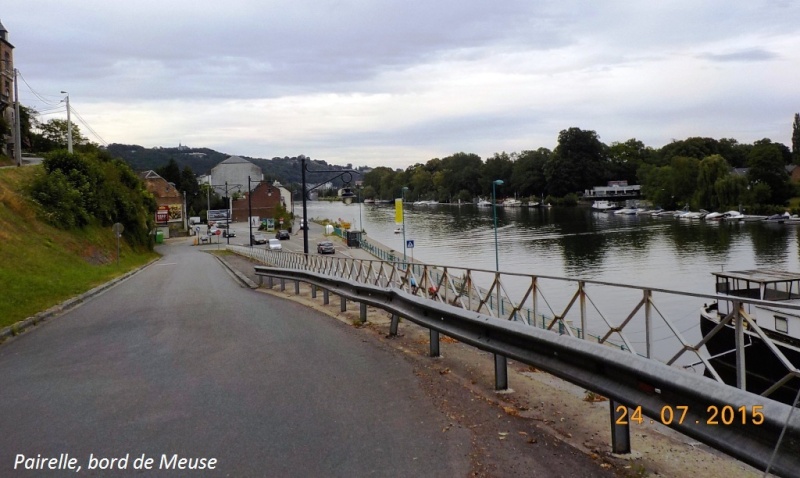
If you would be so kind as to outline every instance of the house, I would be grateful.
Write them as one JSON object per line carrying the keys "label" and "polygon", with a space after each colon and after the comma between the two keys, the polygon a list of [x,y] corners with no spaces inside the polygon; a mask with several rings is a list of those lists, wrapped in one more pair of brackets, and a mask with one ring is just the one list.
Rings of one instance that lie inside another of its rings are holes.
{"label": "house", "polygon": [[156,221],[157,227],[164,233],[165,237],[169,237],[169,230],[175,232],[186,229],[184,210],[184,198],[182,193],[176,188],[174,184],[167,181],[159,175],[153,170],[138,173],[140,177],[145,184],[147,191],[154,195],[157,204]]}
{"label": "house", "polygon": [[621,180],[623,181],[609,181],[606,186],[597,186],[590,190],[584,190],[584,198],[635,198],[641,196],[641,185],[628,185],[627,181]]}
{"label": "house", "polygon": [[261,182],[252,188],[249,194],[245,191],[242,198],[232,201],[232,210],[231,217],[234,222],[247,222],[249,217],[259,218],[259,220],[267,218],[275,218],[276,212],[278,205],[282,203],[282,194],[279,188],[267,182]]}
{"label": "house", "polygon": [[245,192],[248,188],[248,182],[252,187],[254,182],[261,181],[263,177],[262,169],[249,161],[238,156],[232,156],[221,162],[211,169],[210,178],[210,184],[214,187],[217,192],[223,192],[226,183],[229,191],[240,191]]}
{"label": "house", "polygon": [[[14,111],[14,98],[11,93],[15,91],[15,70],[13,60],[13,51],[14,47],[8,40],[8,32],[0,21],[0,115],[7,125],[11,126],[15,124]],[[0,136],[3,144],[3,153],[10,157],[14,157],[15,153],[16,139],[13,133],[5,137]],[[20,161],[20,158],[15,158],[16,161]]]}
{"label": "house", "polygon": [[786,171],[790,178],[791,183],[796,184],[800,183],[800,165],[791,164],[785,166]]}

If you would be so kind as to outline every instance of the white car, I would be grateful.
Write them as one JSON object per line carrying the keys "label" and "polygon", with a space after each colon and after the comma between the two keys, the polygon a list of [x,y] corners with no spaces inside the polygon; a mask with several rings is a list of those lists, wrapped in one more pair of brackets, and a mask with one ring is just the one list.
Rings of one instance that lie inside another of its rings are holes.
{"label": "white car", "polygon": [[282,247],[280,239],[276,239],[272,238],[274,239],[269,239],[268,244],[269,249],[272,250],[278,250],[278,251],[282,250]]}

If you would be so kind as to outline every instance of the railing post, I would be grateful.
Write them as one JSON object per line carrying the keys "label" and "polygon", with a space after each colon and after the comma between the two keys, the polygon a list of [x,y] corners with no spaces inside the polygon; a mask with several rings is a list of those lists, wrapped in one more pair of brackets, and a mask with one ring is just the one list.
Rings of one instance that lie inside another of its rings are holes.
{"label": "railing post", "polygon": [[367,320],[367,304],[362,302],[361,304],[360,302],[360,319],[361,323],[365,323]]}
{"label": "railing post", "polygon": [[299,295],[300,293],[300,281],[296,280],[297,281],[294,281],[295,288],[294,286],[295,291],[295,295]]}
{"label": "railing post", "polygon": [[734,301],[735,313],[735,327],[736,367],[737,387],[743,390],[746,390],[746,378],[744,340],[744,319],[742,316],[742,303],[738,301]]}
{"label": "railing post", "polygon": [[285,291],[285,280],[286,279],[282,278],[280,280],[280,291]]}
{"label": "railing post", "polygon": [[272,276],[267,276],[267,287],[270,289],[272,289],[274,285]]}
{"label": "railing post", "polygon": [[[610,405],[611,431],[612,453],[619,454],[627,454],[631,452],[630,435],[630,425],[629,427],[630,417],[629,411],[625,406],[620,404],[611,398],[609,401]],[[621,412],[618,417],[617,408],[620,408]]]}
{"label": "railing post", "polygon": [[317,297],[317,289],[316,285],[311,284],[313,285],[309,286],[311,287],[311,298],[314,299]]}
{"label": "railing post", "polygon": [[579,299],[580,311],[581,329],[579,334],[579,338],[585,339],[587,327],[586,305],[585,282],[579,280]]}
{"label": "railing post", "polygon": [[644,290],[645,312],[645,328],[646,350],[646,358],[652,358],[652,324],[651,315],[652,303],[651,305],[652,291],[648,289]]}
{"label": "railing post", "polygon": [[324,305],[328,305],[329,303],[329,293],[328,289],[323,289],[323,303]]}
{"label": "railing post", "polygon": [[498,354],[494,354],[495,370],[495,390],[497,391],[508,390],[507,365],[507,358],[504,356]]}
{"label": "railing post", "polygon": [[389,335],[393,337],[397,336],[398,332],[399,320],[399,316],[396,314],[392,314],[391,318],[390,329]]}
{"label": "railing post", "polygon": [[347,298],[346,300],[345,296],[340,296],[340,311],[342,312],[346,312],[347,308]]}
{"label": "railing post", "polygon": [[440,357],[440,347],[439,332],[433,329],[430,329],[430,346],[429,357]]}

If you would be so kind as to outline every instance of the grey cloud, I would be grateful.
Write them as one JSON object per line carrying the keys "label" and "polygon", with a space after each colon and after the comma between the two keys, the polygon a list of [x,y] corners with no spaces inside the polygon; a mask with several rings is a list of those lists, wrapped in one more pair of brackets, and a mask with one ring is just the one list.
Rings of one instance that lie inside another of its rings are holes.
{"label": "grey cloud", "polygon": [[773,53],[763,49],[754,48],[727,53],[707,53],[699,56],[702,58],[716,62],[759,62],[772,60],[779,57]]}

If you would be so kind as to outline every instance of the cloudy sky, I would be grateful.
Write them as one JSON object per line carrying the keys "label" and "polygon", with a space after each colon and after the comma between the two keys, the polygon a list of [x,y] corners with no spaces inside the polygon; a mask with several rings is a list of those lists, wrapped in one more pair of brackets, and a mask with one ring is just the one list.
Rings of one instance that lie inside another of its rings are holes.
{"label": "cloudy sky", "polygon": [[793,0],[748,1],[676,0],[663,2],[566,0],[432,0],[227,0],[220,2],[189,0],[9,0],[0,11],[0,18],[15,49],[15,64],[25,81],[19,83],[22,103],[43,112],[42,120],[65,116],[61,91],[68,91],[72,107],[100,138],[79,127],[94,142],[138,144],[146,147],[187,145],[254,157],[295,156],[301,154],[339,164],[401,167],[462,151],[488,157],[496,153],[555,147],[559,131],[572,127],[596,131],[605,144],[636,138],[653,147],[692,136],[726,137],[749,143],[765,137],[791,146],[793,114],[800,111],[800,2]]}

